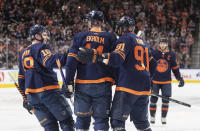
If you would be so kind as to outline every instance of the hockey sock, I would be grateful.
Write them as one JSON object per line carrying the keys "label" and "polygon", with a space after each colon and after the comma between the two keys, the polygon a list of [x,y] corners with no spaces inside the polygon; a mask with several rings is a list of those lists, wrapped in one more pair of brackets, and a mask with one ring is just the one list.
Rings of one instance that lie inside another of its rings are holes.
{"label": "hockey sock", "polygon": [[162,117],[164,117],[164,119],[167,115],[168,111],[169,103],[163,103],[162,106]]}
{"label": "hockey sock", "polygon": [[155,115],[157,107],[156,103],[152,103],[151,101],[150,106],[150,113],[151,117],[155,117]]}

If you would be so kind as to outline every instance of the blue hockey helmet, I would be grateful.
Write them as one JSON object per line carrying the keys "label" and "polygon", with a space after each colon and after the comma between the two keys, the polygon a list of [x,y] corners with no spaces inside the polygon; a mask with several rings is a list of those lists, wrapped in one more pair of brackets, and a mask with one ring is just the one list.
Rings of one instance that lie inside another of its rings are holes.
{"label": "blue hockey helmet", "polygon": [[37,24],[32,26],[31,27],[29,31],[29,35],[31,39],[32,40],[36,39],[35,36],[36,34],[41,35],[43,31],[44,32],[45,32],[48,30],[42,25]]}
{"label": "blue hockey helmet", "polygon": [[86,19],[91,21],[93,25],[96,24],[97,24],[97,22],[101,21],[103,24],[104,20],[104,15],[102,11],[91,10],[93,11],[89,12],[89,14],[87,14]]}
{"label": "blue hockey helmet", "polygon": [[135,23],[134,19],[129,17],[130,16],[124,16],[119,20],[118,25],[119,25],[127,27],[135,27]]}
{"label": "blue hockey helmet", "polygon": [[[117,24],[117,33],[120,35],[122,35],[122,32],[125,33],[129,32],[134,31],[135,27],[135,23],[134,19],[128,16],[123,16],[119,21]],[[133,30],[130,30],[131,29]]]}

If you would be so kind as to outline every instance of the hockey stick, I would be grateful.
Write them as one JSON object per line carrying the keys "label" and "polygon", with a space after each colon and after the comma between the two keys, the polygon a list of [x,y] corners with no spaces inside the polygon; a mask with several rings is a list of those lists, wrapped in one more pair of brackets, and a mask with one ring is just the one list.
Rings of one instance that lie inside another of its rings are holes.
{"label": "hockey stick", "polygon": [[[13,77],[10,73],[9,71],[8,73],[10,77],[14,83],[15,86],[22,96],[24,101],[25,101],[26,104],[28,104],[28,101],[26,96],[22,90],[21,90]],[[30,110],[27,111],[31,114],[32,114],[32,111]]]}
{"label": "hockey stick", "polygon": [[141,38],[143,34],[143,33],[140,29],[137,34],[136,35],[136,36]]}
{"label": "hockey stick", "polygon": [[[65,84],[67,86],[68,86],[68,85],[63,72],[60,61],[59,59],[56,59],[56,62],[61,74],[61,78],[62,77],[64,83],[62,84]],[[74,103],[71,97],[70,99],[71,103],[74,104]],[[68,88],[69,87],[67,87],[67,88]]]}
{"label": "hockey stick", "polygon": [[[179,101],[171,98],[160,95],[152,93],[150,95],[152,96],[159,97],[165,100],[173,102],[179,104],[189,107],[191,107],[191,105],[184,102]],[[144,33],[140,30],[139,30],[136,36],[141,38],[143,34]],[[155,73],[154,73],[152,77],[151,76],[151,81],[153,77]],[[156,61],[157,63],[159,62],[157,61]]]}
{"label": "hockey stick", "polygon": [[165,100],[169,101],[182,105],[189,107],[191,107],[191,105],[184,102],[182,102],[178,100],[177,100],[167,97],[160,95],[152,93],[150,95],[152,96],[159,97]]}

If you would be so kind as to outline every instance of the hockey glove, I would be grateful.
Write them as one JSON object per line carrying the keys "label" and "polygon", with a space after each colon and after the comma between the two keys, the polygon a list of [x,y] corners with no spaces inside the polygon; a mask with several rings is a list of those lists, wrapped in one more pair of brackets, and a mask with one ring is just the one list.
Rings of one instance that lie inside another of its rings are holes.
{"label": "hockey glove", "polygon": [[31,115],[32,113],[32,107],[28,102],[24,101],[23,102],[23,106]]}
{"label": "hockey glove", "polygon": [[68,83],[68,88],[70,92],[74,93],[74,83],[75,82],[71,81],[69,82]]}
{"label": "hockey glove", "polygon": [[182,87],[184,86],[184,81],[182,77],[179,79],[179,85],[177,86]]}
{"label": "hockey glove", "polygon": [[78,52],[77,56],[80,62],[87,63],[94,63],[98,61],[103,61],[103,59],[102,55],[100,55],[96,49],[90,49],[83,47],[84,48],[79,48],[80,51]]}
{"label": "hockey glove", "polygon": [[63,84],[61,90],[61,91],[64,95],[66,98],[71,98],[73,95],[73,91],[72,93],[69,89],[70,85],[66,86],[67,85]]}

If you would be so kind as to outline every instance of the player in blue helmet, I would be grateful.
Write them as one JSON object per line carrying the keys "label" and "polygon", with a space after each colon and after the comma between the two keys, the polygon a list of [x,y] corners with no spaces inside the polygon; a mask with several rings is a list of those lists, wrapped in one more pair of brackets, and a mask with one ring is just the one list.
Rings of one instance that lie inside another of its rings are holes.
{"label": "player in blue helmet", "polygon": [[84,48],[80,48],[78,55],[79,60],[86,63],[90,63],[95,60],[97,62],[102,62],[109,66],[115,67],[119,68],[117,83],[114,97],[112,104],[111,113],[111,124],[114,131],[125,131],[125,122],[130,114],[131,120],[134,124],[138,131],[151,131],[150,125],[148,119],[148,108],[150,89],[150,71],[152,74],[155,69],[156,65],[156,61],[151,57],[149,50],[149,45],[146,44],[144,40],[138,37],[134,33],[135,23],[133,19],[127,16],[123,16],[120,20],[118,24],[118,33],[121,37],[116,41],[117,45],[115,49],[112,53],[106,53],[100,54],[95,50]]}
{"label": "player in blue helmet", "polygon": [[135,29],[135,23],[134,19],[127,16],[125,16],[121,18],[117,25],[117,33],[120,37],[121,36],[126,33],[131,32],[133,32]]}
{"label": "player in blue helmet", "polygon": [[[80,47],[84,47],[92,49],[97,49],[98,53],[102,54],[103,53],[107,53],[113,51],[115,46],[116,38],[114,34],[107,32],[102,31],[101,25],[103,24],[103,13],[100,11],[91,11],[87,16],[89,26],[90,30],[77,33],[73,39],[73,43],[68,55],[66,69],[66,78],[69,83],[75,83],[74,106],[74,112],[77,117],[75,126],[77,131],[88,131],[90,126],[92,116],[94,119],[94,131],[109,131],[109,115],[111,103],[112,95],[112,91],[111,87],[114,80],[112,73],[112,68],[107,66],[100,62],[88,64],[82,63],[78,61],[77,54]],[[76,70],[77,72],[76,78],[75,76]]]}
{"label": "player in blue helmet", "polygon": [[37,39],[35,35],[37,34],[41,36],[41,40],[40,38],[39,41],[43,41],[45,44],[49,39],[50,41],[50,34],[48,30],[42,25],[37,24],[33,26],[32,26],[29,31],[29,36],[31,40],[33,40]]}
{"label": "player in blue helmet", "polygon": [[91,28],[92,25],[97,25],[101,26],[104,22],[104,16],[102,11],[91,10],[93,11],[89,12],[89,14],[87,14],[86,19],[88,23],[89,28]]}
{"label": "player in blue helmet", "polygon": [[[36,38],[36,40],[40,41],[44,38],[42,38],[42,33],[47,31],[46,28],[42,25],[37,24],[33,26],[32,26],[29,31],[29,35],[31,39],[31,40],[35,40]],[[38,37],[36,37],[36,34],[41,36],[38,40]]]}
{"label": "player in blue helmet", "polygon": [[72,112],[70,107],[64,96],[67,96],[69,92],[66,88],[61,90],[57,79],[57,74],[53,70],[54,67],[57,67],[56,63],[56,59],[60,59],[62,65],[64,65],[66,62],[67,55],[59,54],[53,54],[51,49],[49,45],[44,43],[48,38],[47,30],[44,26],[40,25],[35,25],[30,28],[29,32],[32,42],[32,44],[23,50],[20,56],[19,65],[19,70],[18,77],[19,87],[23,92],[26,96],[28,100],[28,103],[24,102],[23,105],[28,111],[32,110],[39,121],[42,127],[44,127],[45,131],[59,131],[58,121],[60,126],[63,131],[74,131],[74,122],[72,116]]}
{"label": "player in blue helmet", "polygon": [[[157,65],[155,73],[152,79],[152,84],[153,82],[152,89],[155,94],[159,94],[160,89],[162,94],[162,95],[166,97],[171,97],[171,91],[172,93],[171,84],[171,71],[173,72],[176,78],[179,82],[179,87],[183,87],[184,85],[184,81],[180,73],[179,68],[176,61],[176,57],[175,53],[169,50],[168,47],[168,42],[167,38],[160,38],[159,44],[159,48],[153,51],[152,54],[153,56],[156,60],[158,64]],[[153,124],[155,123],[155,119],[157,107],[156,102],[157,104],[158,97],[152,96],[151,95],[150,103],[150,107],[151,121],[149,121]],[[161,116],[161,120],[162,124],[166,124],[166,119],[168,111],[169,105],[169,101],[165,100],[162,100]]]}

